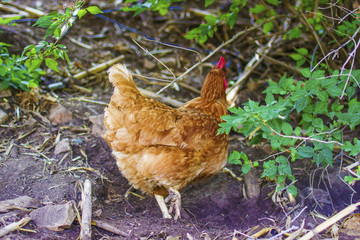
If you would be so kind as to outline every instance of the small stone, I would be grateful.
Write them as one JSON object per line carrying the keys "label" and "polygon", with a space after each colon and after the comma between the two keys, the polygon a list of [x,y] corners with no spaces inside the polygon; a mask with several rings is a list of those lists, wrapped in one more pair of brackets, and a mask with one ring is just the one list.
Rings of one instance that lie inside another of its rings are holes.
{"label": "small stone", "polygon": [[104,122],[104,114],[100,114],[102,115],[91,116],[90,115],[89,120],[92,124],[92,134],[96,136],[101,137],[103,138],[105,134],[106,130]]}
{"label": "small stone", "polygon": [[71,149],[70,140],[66,138],[63,139],[56,144],[54,152],[55,155],[59,155],[58,154],[66,152],[71,151]]}
{"label": "small stone", "polygon": [[53,125],[54,124],[57,125],[70,123],[72,120],[73,115],[72,112],[63,106],[59,104],[58,105],[54,105],[50,110],[49,119]]}
{"label": "small stone", "polygon": [[11,97],[12,95],[11,90],[9,89],[5,90],[0,90],[0,98],[2,98]]}
{"label": "small stone", "polygon": [[167,67],[172,68],[176,67],[176,63],[177,63],[175,58],[164,58],[160,59],[161,62],[167,66]]}
{"label": "small stone", "polygon": [[8,119],[9,117],[7,113],[1,110],[0,111],[0,124],[4,124]]}
{"label": "small stone", "polygon": [[76,216],[73,206],[71,201],[65,204],[53,205],[48,205],[40,208],[31,212],[30,216],[35,223],[39,228],[46,228],[53,231],[61,231],[70,227],[74,220]]}
{"label": "small stone", "polygon": [[20,208],[38,208],[40,205],[38,201],[28,196],[21,196],[14,199],[8,200],[0,201],[0,212],[6,212],[9,210]]}
{"label": "small stone", "polygon": [[145,58],[144,63],[144,67],[149,70],[151,70],[155,68],[156,66],[157,65],[153,62]]}

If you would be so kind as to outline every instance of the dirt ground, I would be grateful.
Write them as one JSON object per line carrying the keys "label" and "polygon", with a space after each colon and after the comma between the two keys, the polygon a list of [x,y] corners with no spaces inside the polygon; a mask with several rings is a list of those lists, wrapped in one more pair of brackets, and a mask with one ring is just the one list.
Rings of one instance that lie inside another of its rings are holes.
{"label": "dirt ground", "polygon": [[[155,199],[133,190],[125,198],[125,194],[130,187],[126,179],[121,176],[107,143],[100,137],[94,133],[94,124],[89,117],[101,115],[105,106],[101,103],[108,103],[112,92],[104,71],[79,80],[69,80],[65,72],[58,74],[48,74],[41,87],[41,94],[57,98],[56,103],[35,95],[21,94],[13,89],[10,97],[1,98],[1,107],[9,116],[9,120],[0,127],[1,154],[0,159],[0,201],[7,200],[26,195],[38,200],[42,205],[63,203],[73,200],[78,204],[82,198],[80,186],[86,178],[90,178],[93,189],[93,218],[107,223],[131,235],[126,239],[246,239],[246,235],[251,235],[265,228],[272,229],[262,238],[269,238],[293,226],[312,229],[324,220],[321,216],[328,217],[360,199],[358,184],[351,188],[340,179],[346,174],[339,168],[340,160],[331,168],[317,169],[315,164],[305,160],[294,164],[294,175],[298,180],[296,186],[299,192],[294,206],[285,199],[275,204],[271,196],[276,185],[262,178],[256,172],[245,177],[246,189],[244,183],[223,172],[207,180],[188,186],[181,191],[182,196],[183,218],[177,221],[163,219]],[[130,39],[137,36],[95,16],[87,16],[76,23],[62,42],[69,50],[70,59],[74,62],[73,74],[120,55],[125,55],[123,62],[131,69],[145,75],[161,71],[159,65],[145,67],[145,62],[154,60],[136,47]],[[131,18],[124,13],[114,13],[107,16],[154,37],[160,37],[165,41],[188,45],[181,35],[181,31],[185,31],[186,26],[167,27],[169,19],[158,17],[143,19],[143,25],[138,25],[139,18]],[[23,228],[36,232],[16,231],[7,235],[1,239],[75,239],[79,236],[80,228],[76,220],[69,229],[59,232],[38,228],[32,221]],[[31,27],[26,21],[13,27],[13,31],[3,31],[0,36],[1,41],[13,44],[13,52],[21,52],[23,46],[40,41],[45,31]],[[172,49],[159,56],[168,60],[177,74],[196,62],[192,54],[184,51]],[[264,159],[269,153],[267,144],[255,149],[245,145],[241,136],[231,133],[230,150],[245,151],[253,161]],[[73,118],[69,123],[57,125],[48,121],[50,108],[56,104],[60,104],[73,113]],[[185,89],[178,91],[169,88],[163,95],[169,98],[184,102],[196,97],[198,93]],[[199,90],[204,77],[208,68],[204,67],[190,74],[185,82]],[[0,227],[22,218],[27,213],[21,210],[17,210],[7,213],[0,213]],[[250,98],[261,99],[261,91],[267,86],[263,85],[252,91],[244,87],[240,93],[239,104]],[[93,239],[125,239],[127,238],[93,226]],[[65,8],[69,2],[50,1],[40,7],[42,11],[50,12],[58,8]],[[69,139],[71,148],[59,154],[54,153],[57,143],[63,139]],[[162,87],[137,79],[137,84],[141,87],[154,92]],[[65,86],[60,89],[51,90],[48,85],[59,80],[65,80]],[[169,48],[156,46],[152,42],[141,41],[150,49],[164,50]],[[236,67],[232,66],[228,72],[229,80],[236,77]],[[77,45],[71,38],[77,39],[93,48],[89,49]],[[228,164],[228,168],[240,176],[239,167]],[[109,9],[114,6],[105,1],[101,9]],[[36,1],[25,1],[25,5],[36,7]],[[331,233],[327,232],[320,237],[331,237]],[[90,37],[100,33],[105,33],[97,38]],[[160,28],[166,29],[160,33],[155,30]],[[181,69],[178,64],[174,59],[180,59]],[[94,100],[98,102],[87,102],[82,99]],[[352,239],[344,235],[342,239]]]}

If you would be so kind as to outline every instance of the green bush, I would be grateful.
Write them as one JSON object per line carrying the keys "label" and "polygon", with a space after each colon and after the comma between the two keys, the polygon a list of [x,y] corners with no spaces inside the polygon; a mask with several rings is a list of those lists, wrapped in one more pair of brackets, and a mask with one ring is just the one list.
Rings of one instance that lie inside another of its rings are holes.
{"label": "green bush", "polygon": [[33,71],[29,71],[26,65],[22,64],[19,60],[22,58],[18,55],[10,55],[7,47],[11,45],[0,42],[0,77],[1,89],[6,89],[10,87],[27,91],[34,87],[38,87],[40,81],[40,77],[46,73],[39,68],[34,69]]}

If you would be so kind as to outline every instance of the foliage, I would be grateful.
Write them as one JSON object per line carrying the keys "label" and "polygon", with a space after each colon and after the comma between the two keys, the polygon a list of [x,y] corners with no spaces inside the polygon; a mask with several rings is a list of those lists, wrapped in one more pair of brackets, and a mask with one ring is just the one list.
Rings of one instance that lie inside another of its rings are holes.
{"label": "foliage", "polygon": [[[29,45],[25,47],[21,56],[15,55],[10,55],[6,46],[9,47],[3,43],[1,45],[0,74],[1,86],[3,90],[10,86],[24,90],[29,90],[30,88],[37,87],[40,81],[40,75],[44,75],[44,73],[40,68],[43,63],[50,69],[59,73],[58,62],[59,58],[66,61],[70,65],[71,63],[66,51],[66,46],[58,43],[61,38],[72,25],[76,16],[80,18],[84,16],[88,12],[95,14],[102,12],[97,6],[91,6],[84,9],[80,9],[84,5],[84,1],[78,1],[73,8],[67,8],[65,13],[55,11],[38,19],[34,26],[45,28],[47,29],[43,40],[35,44]],[[15,18],[7,19],[0,18],[0,25],[11,25],[15,24],[11,22]],[[56,42],[49,42],[45,40],[49,37],[56,39]]]}
{"label": "foliage", "polygon": [[[57,60],[60,58],[65,61],[70,65],[70,60],[67,54],[66,50],[66,46],[57,43],[66,32],[72,25],[75,20],[75,16],[82,17],[88,12],[93,14],[97,14],[102,12],[99,8],[95,6],[91,6],[85,9],[81,9],[84,3],[83,1],[78,1],[74,8],[67,8],[64,13],[56,11],[42,17],[38,19],[34,26],[42,27],[47,29],[44,38],[44,40],[39,42],[35,45],[30,45],[24,48],[22,55],[21,61],[25,61],[25,64],[31,72],[41,66],[44,61],[46,66],[52,70],[59,72]],[[57,40],[54,43],[45,41],[50,35]]]}
{"label": "foliage", "polygon": [[9,45],[0,42],[0,77],[1,89],[6,89],[11,86],[16,89],[20,89],[26,91],[33,87],[37,87],[40,81],[40,77],[46,73],[38,68],[30,72],[25,65],[19,62],[20,56],[16,55],[10,55],[7,48]]}

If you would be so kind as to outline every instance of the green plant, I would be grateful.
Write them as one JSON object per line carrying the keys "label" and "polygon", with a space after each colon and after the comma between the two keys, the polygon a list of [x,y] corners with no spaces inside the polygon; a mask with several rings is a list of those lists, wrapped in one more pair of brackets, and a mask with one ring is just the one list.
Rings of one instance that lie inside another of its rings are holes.
{"label": "green plant", "polygon": [[[309,69],[305,68],[302,73],[305,80],[299,80],[284,75],[279,82],[268,81],[269,86],[264,92],[266,96],[264,106],[251,100],[244,104],[244,108],[232,108],[228,110],[233,114],[223,117],[224,122],[220,124],[219,133],[228,133],[232,130],[243,134],[250,139],[249,144],[257,144],[264,140],[269,140],[272,149],[284,153],[273,160],[264,161],[262,177],[267,177],[276,181],[282,187],[286,187],[286,179],[295,180],[289,167],[290,162],[300,159],[311,159],[319,166],[333,165],[333,152],[343,150],[350,155],[354,156],[360,153],[360,141],[356,138],[352,141],[344,141],[342,131],[347,128],[352,130],[360,125],[360,103],[355,95],[356,79],[360,79],[360,70],[346,71],[341,76],[337,69],[331,76],[325,76],[325,70],[318,70],[311,73]],[[344,90],[348,102],[339,100]],[[238,155],[233,161],[245,156]],[[351,73],[350,82],[347,81]],[[287,189],[293,191],[294,187]],[[243,166],[248,163],[244,162]]]}
{"label": "green plant", "polygon": [[[38,87],[40,80],[40,76],[46,73],[40,69],[43,63],[50,69],[59,73],[58,60],[61,59],[71,65],[67,52],[66,46],[58,43],[67,29],[71,27],[74,21],[76,16],[80,18],[84,16],[88,12],[95,14],[102,12],[97,6],[91,6],[84,9],[81,9],[85,2],[80,0],[76,2],[75,6],[72,8],[67,8],[64,14],[57,11],[51,13],[38,19],[34,26],[45,28],[47,29],[43,40],[38,42],[39,43],[26,46],[23,51],[21,56],[15,55],[10,55],[7,47],[11,46],[4,43],[0,44],[1,55],[0,62],[0,72],[1,88],[5,89],[11,86],[18,89],[27,90],[31,88]],[[12,19],[4,19],[0,18],[0,25],[12,25]],[[49,36],[56,40],[53,42],[46,41]]]}
{"label": "green plant", "polygon": [[[228,12],[218,16],[214,15],[208,15],[204,16],[205,23],[201,23],[199,27],[194,28],[187,32],[184,37],[187,39],[194,39],[201,43],[205,43],[209,38],[213,38],[214,34],[218,29],[217,26],[220,22],[224,21],[232,30],[238,18],[239,13],[242,8],[246,6],[247,2],[246,0],[237,0],[232,2]],[[207,0],[209,1],[205,1],[205,7],[208,7],[216,1],[211,1]]]}
{"label": "green plant", "polygon": [[45,75],[45,72],[38,68],[30,72],[25,65],[20,63],[20,56],[14,54],[10,55],[7,48],[11,45],[0,42],[0,77],[1,89],[7,89],[8,87],[12,87],[16,89],[20,89],[26,91],[30,90],[30,88],[38,87],[40,80],[40,76]]}
{"label": "green plant", "polygon": [[[36,69],[41,66],[44,61],[46,66],[52,70],[59,72],[57,60],[60,58],[66,61],[70,66],[71,64],[68,56],[66,50],[66,46],[62,44],[58,44],[58,42],[62,37],[69,27],[70,28],[75,20],[75,16],[82,17],[88,12],[95,14],[103,12],[97,7],[93,6],[88,7],[85,9],[80,9],[84,5],[84,1],[78,1],[73,8],[67,8],[64,14],[57,11],[51,13],[38,19],[38,21],[33,25],[47,29],[44,38],[44,40],[39,42],[35,45],[29,45],[24,48],[20,61],[24,61],[30,72],[34,71]],[[46,39],[50,36],[57,40],[54,42],[47,42]]]}

